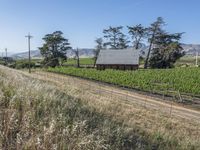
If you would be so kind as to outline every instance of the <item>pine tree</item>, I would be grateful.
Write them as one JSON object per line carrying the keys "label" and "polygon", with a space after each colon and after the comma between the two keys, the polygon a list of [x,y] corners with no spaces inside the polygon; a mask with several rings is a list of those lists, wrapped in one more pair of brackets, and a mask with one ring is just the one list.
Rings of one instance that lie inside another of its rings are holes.
{"label": "pine tree", "polygon": [[149,65],[152,68],[172,68],[174,64],[178,59],[184,55],[183,48],[181,47],[181,43],[178,41],[181,39],[182,33],[169,34],[167,33],[163,33],[161,34],[156,36],[154,42],[153,40],[154,47],[152,50],[152,52]]}
{"label": "pine tree", "polygon": [[104,46],[105,46],[111,49],[120,49],[127,48],[128,46],[128,41],[126,35],[122,33],[123,26],[122,28],[122,26],[116,27],[111,27],[111,25],[108,29],[104,29],[103,31],[104,35],[104,37],[106,41],[104,44]]}
{"label": "pine tree", "polygon": [[156,36],[157,38],[157,35],[161,34],[165,31],[163,29],[162,31],[162,26],[166,24],[165,23],[162,17],[158,17],[156,21],[153,23],[151,25],[148,29],[148,34],[149,38],[148,40],[150,44],[149,47],[145,62],[144,66],[145,70],[148,66],[150,54],[152,49],[153,43],[155,39]]}
{"label": "pine tree", "polygon": [[128,26],[128,28],[129,32],[128,32],[131,37],[133,41],[132,44],[133,42],[133,46],[135,49],[139,49],[141,46],[141,42],[145,37],[146,39],[147,33],[147,28],[144,28],[140,23],[139,25],[133,26]]}
{"label": "pine tree", "polygon": [[70,44],[68,41],[68,39],[66,39],[63,37],[63,33],[60,31],[56,31],[51,34],[48,34],[43,38],[44,42],[43,46],[39,48],[42,56],[44,57],[44,62],[46,66],[50,66],[54,67],[60,65],[60,59],[61,61],[61,65],[63,60],[67,59],[66,52],[67,54],[67,50],[71,49]]}
{"label": "pine tree", "polygon": [[96,46],[94,50],[94,65],[95,67],[96,63],[99,53],[101,49],[105,49],[104,48],[103,44],[104,46],[103,41],[103,39],[102,38],[98,38],[95,40]]}

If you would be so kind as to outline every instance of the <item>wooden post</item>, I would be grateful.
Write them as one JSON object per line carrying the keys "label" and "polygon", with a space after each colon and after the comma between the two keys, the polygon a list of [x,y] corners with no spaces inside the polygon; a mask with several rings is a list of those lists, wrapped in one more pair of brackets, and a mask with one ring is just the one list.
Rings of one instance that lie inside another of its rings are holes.
{"label": "wooden post", "polygon": [[28,39],[28,45],[29,59],[29,73],[31,73],[31,65],[30,67],[31,60],[30,47],[30,40],[32,37],[30,34],[30,33],[26,36]]}
{"label": "wooden post", "polygon": [[183,101],[183,100],[181,96],[180,91],[178,89],[178,93],[180,100],[181,104]]}
{"label": "wooden post", "polygon": [[172,115],[172,108],[173,104],[172,106],[173,102],[171,101],[170,114],[170,118]]}
{"label": "wooden post", "polygon": [[128,91],[127,89],[126,96],[126,102],[128,99]]}
{"label": "wooden post", "polygon": [[147,98],[147,94],[145,97],[145,106],[144,106],[146,109]]}
{"label": "wooden post", "polygon": [[113,96],[113,88],[110,89],[112,89],[111,92],[111,99]]}

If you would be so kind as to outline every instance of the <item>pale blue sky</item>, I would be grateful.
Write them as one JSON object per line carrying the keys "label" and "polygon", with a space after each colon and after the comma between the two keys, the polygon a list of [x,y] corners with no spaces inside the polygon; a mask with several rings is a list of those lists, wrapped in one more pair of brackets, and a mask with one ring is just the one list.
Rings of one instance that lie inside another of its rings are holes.
{"label": "pale blue sky", "polygon": [[140,23],[147,26],[160,16],[164,18],[167,24],[166,29],[170,32],[186,32],[181,42],[187,43],[200,44],[200,0],[0,0],[0,53],[6,46],[9,51],[15,52],[26,51],[27,49],[27,43],[25,36],[29,31],[34,37],[31,41],[33,50],[42,45],[42,37],[46,34],[58,30],[63,31],[66,38],[68,38],[72,46],[72,47],[89,48],[93,48],[95,38],[102,36],[102,30],[110,26],[117,26],[121,25],[123,26],[139,24]]}

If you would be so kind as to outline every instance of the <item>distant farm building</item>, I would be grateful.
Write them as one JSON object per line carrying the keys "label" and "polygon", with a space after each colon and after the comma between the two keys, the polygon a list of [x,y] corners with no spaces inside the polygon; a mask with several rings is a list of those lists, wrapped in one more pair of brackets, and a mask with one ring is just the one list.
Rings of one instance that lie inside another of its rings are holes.
{"label": "distant farm building", "polygon": [[11,63],[15,60],[11,57],[2,57],[1,59],[5,62]]}
{"label": "distant farm building", "polygon": [[118,49],[116,50],[100,50],[99,54],[97,59],[96,66],[98,70],[112,69],[125,70],[135,70],[139,68],[139,52],[138,50],[128,49],[122,49],[118,50]]}

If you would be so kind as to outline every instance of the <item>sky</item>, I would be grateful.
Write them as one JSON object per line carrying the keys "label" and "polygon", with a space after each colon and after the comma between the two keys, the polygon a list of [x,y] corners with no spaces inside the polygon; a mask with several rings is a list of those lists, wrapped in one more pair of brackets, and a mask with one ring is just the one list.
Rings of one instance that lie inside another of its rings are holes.
{"label": "sky", "polygon": [[27,40],[25,37],[29,32],[34,37],[31,40],[31,49],[34,50],[38,49],[43,43],[42,39],[44,35],[58,30],[62,31],[71,44],[72,48],[93,48],[95,44],[94,40],[99,37],[103,37],[102,30],[111,26],[124,26],[124,31],[126,33],[125,27],[138,24],[148,26],[155,21],[157,17],[163,17],[166,23],[165,29],[170,33],[179,32],[185,32],[181,41],[181,42],[189,44],[200,44],[200,0],[0,0],[0,52],[3,52],[6,47],[9,52],[15,53],[25,51],[28,49]]}

